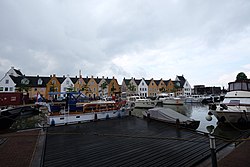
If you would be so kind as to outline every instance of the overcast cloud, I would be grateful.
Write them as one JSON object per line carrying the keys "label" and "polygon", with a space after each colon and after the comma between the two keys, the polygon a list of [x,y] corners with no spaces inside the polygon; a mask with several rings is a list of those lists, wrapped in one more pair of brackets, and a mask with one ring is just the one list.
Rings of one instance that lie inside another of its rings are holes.
{"label": "overcast cloud", "polygon": [[227,86],[228,82],[235,80],[237,73],[243,71],[250,79],[250,0],[153,0],[107,0],[103,1],[97,0],[24,0],[0,0],[0,77],[13,66],[21,70],[25,75],[41,75],[48,76],[52,74],[59,76],[65,75],[76,76],[82,71],[83,76],[106,77],[116,77],[121,85],[122,78],[134,78],[175,79],[176,75],[184,75],[191,85],[202,84],[209,86]]}

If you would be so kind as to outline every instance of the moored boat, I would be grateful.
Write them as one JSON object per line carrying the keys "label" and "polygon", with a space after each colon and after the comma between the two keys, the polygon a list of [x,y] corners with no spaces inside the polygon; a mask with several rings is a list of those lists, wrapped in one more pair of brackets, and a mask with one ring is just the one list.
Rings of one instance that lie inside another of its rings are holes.
{"label": "moored boat", "polygon": [[152,109],[148,109],[148,110],[143,112],[143,116],[146,118],[148,118],[156,120],[165,122],[179,126],[192,129],[196,129],[199,127],[200,121],[194,120],[178,112],[171,109],[171,108],[160,107],[156,107]]}
{"label": "moored boat", "polygon": [[184,100],[178,97],[174,97],[169,95],[170,94],[164,93],[160,93],[162,94],[158,94],[156,97],[156,101],[158,102],[162,102],[163,105],[182,105],[184,104]]}
{"label": "moored boat", "polygon": [[117,118],[129,115],[129,113],[130,109],[126,106],[125,102],[102,101],[96,101],[94,102],[90,102],[81,104],[77,104],[78,109],[73,111],[65,109],[60,111],[61,112],[50,112],[47,117],[47,124],[51,125],[55,125],[66,124],[82,122],[107,119],[113,118]]}
{"label": "moored boat", "polygon": [[129,96],[128,95],[127,100],[131,107],[138,108],[151,108],[155,107],[155,102],[152,100],[148,98],[140,96],[135,95],[133,96]]}
{"label": "moored boat", "polygon": [[205,97],[202,95],[192,95],[185,98],[185,103],[201,103],[202,101]]}
{"label": "moored boat", "polygon": [[246,77],[244,73],[239,73],[237,76],[236,81],[228,83],[228,91],[224,98],[223,102],[217,105],[218,104],[213,104],[209,106],[209,111],[208,115],[207,120],[211,120],[211,114],[215,116],[219,122],[232,123],[242,124],[246,124],[250,122],[250,80]]}

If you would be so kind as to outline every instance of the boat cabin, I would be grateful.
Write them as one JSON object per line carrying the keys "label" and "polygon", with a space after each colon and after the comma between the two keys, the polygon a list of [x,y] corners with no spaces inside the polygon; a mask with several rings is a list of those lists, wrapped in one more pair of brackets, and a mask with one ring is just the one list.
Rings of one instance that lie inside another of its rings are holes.
{"label": "boat cabin", "polygon": [[232,82],[228,83],[228,91],[250,91],[250,81],[248,80],[244,81],[238,82],[240,81]]}

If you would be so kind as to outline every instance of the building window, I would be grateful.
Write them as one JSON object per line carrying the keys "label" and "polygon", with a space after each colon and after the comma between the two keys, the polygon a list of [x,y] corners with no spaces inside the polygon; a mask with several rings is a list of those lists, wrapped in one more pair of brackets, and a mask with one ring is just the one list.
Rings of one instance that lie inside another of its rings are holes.
{"label": "building window", "polygon": [[0,87],[0,91],[3,91],[3,87]]}
{"label": "building window", "polygon": [[42,85],[43,82],[41,78],[39,78],[38,81],[38,85]]}
{"label": "building window", "polygon": [[5,91],[8,91],[8,87],[5,87]]}
{"label": "building window", "polygon": [[67,79],[66,84],[69,85],[69,80],[68,81]]}
{"label": "building window", "polygon": [[13,87],[10,87],[9,91],[10,89],[11,93],[13,91]]}
{"label": "building window", "polygon": [[5,81],[5,84],[9,84],[9,80],[7,78]]}
{"label": "building window", "polygon": [[56,81],[54,80],[53,79],[51,83],[53,84],[56,84]]}

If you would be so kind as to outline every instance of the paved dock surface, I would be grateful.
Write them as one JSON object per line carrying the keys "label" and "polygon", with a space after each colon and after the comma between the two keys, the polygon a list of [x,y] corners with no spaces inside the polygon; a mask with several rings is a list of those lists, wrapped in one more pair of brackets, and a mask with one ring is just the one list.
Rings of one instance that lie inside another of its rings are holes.
{"label": "paved dock surface", "polygon": [[35,150],[40,130],[30,130],[28,131],[22,131],[13,133],[3,134],[0,135],[0,138],[2,142],[0,142],[0,166],[3,167],[29,167],[32,161],[32,160]]}
{"label": "paved dock surface", "polygon": [[[126,117],[128,118],[91,122],[82,124],[57,127],[51,127],[48,129],[44,161],[43,165],[47,167],[58,166],[110,166],[128,167],[135,166],[183,166],[194,166],[205,158],[209,157],[210,154],[209,141],[208,137],[194,132],[183,129],[177,129],[164,123],[151,120],[149,121],[134,117]],[[220,140],[216,140],[217,149],[224,147],[226,143]]]}
{"label": "paved dock surface", "polygon": [[[204,159],[208,158],[205,166],[211,166],[210,159],[209,141],[207,136],[183,129],[177,129],[164,123],[153,121],[149,121],[134,117],[126,117],[128,118],[101,121],[72,125],[48,128],[47,135],[45,135],[43,130],[36,129],[3,134],[0,135],[0,167],[11,167],[62,166],[153,166],[204,166]],[[229,154],[218,162],[218,167],[245,166],[249,166],[250,162],[249,154],[250,152],[250,140],[248,139],[237,147]],[[224,147],[227,143],[217,139],[216,142],[216,148],[219,150]]]}
{"label": "paved dock surface", "polygon": [[244,142],[240,144],[240,145],[224,158],[219,161],[218,164],[219,167],[245,167],[250,166],[250,138],[249,138]]}

